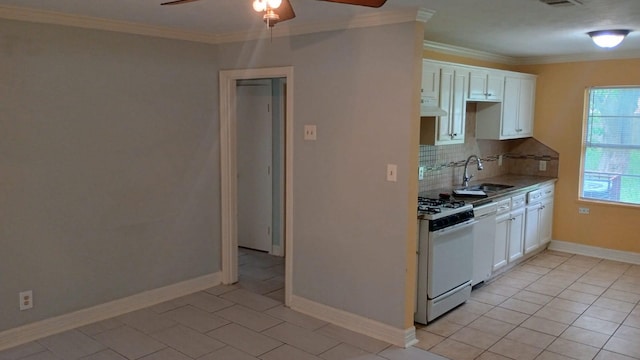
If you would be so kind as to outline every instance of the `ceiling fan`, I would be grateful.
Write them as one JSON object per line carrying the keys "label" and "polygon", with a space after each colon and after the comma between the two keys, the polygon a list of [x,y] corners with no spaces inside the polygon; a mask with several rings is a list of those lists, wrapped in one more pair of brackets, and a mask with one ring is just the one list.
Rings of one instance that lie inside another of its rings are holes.
{"label": "ceiling fan", "polygon": [[[264,12],[263,19],[269,28],[280,22],[292,19],[296,16],[289,0],[253,0],[253,8],[258,12]],[[318,0],[322,1],[355,5],[378,8],[385,4],[386,0]],[[162,3],[160,5],[177,5],[196,1],[200,0],[175,0]]]}

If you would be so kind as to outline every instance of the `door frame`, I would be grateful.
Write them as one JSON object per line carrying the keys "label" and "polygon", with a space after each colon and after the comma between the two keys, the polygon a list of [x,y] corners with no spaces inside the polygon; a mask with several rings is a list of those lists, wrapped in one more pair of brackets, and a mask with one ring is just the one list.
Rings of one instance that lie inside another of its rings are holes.
{"label": "door frame", "polygon": [[221,170],[221,240],[222,282],[226,284],[232,284],[238,281],[237,196],[237,149],[236,126],[236,81],[246,79],[279,78],[285,78],[287,83],[285,118],[285,218],[284,234],[285,256],[285,306],[290,304],[292,292],[293,232],[293,122],[293,66],[281,67],[247,69],[223,70],[219,72]]}

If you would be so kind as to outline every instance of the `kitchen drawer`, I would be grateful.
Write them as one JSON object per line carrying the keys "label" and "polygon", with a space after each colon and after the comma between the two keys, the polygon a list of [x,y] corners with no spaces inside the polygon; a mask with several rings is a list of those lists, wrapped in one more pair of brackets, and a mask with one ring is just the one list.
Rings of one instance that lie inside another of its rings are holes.
{"label": "kitchen drawer", "polygon": [[536,190],[532,191],[527,194],[527,203],[531,203],[539,201],[545,198],[553,197],[554,193],[554,185],[549,185]]}
{"label": "kitchen drawer", "polygon": [[505,213],[510,211],[511,207],[511,198],[507,198],[502,200],[496,201],[497,205],[497,214],[500,214]]}
{"label": "kitchen drawer", "polygon": [[512,197],[511,200],[511,209],[517,209],[525,206],[526,202],[526,194],[520,194],[522,195],[517,195]]}

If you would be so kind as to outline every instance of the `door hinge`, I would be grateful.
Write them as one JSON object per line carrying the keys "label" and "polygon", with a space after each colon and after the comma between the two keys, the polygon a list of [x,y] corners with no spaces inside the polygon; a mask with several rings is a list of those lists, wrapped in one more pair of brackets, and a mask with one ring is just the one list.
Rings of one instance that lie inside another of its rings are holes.
{"label": "door hinge", "polygon": [[269,225],[267,228],[267,232],[268,236],[271,236],[271,228]]}

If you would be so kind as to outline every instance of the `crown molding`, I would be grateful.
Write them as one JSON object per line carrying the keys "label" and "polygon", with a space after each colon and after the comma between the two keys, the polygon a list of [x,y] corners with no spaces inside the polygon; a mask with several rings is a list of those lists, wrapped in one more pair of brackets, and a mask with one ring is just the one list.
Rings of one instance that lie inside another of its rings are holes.
{"label": "crown molding", "polygon": [[618,60],[640,58],[640,50],[628,51],[602,50],[601,52],[580,54],[561,55],[553,56],[527,57],[523,57],[513,58],[516,59],[515,65],[549,64],[557,63],[578,62],[612,60]]}
{"label": "crown molding", "polygon": [[423,44],[424,49],[434,51],[440,53],[458,56],[480,60],[500,63],[509,65],[513,65],[517,63],[517,58],[501,55],[491,53],[457,46],[425,40]]}
{"label": "crown molding", "polygon": [[359,28],[394,24],[414,21],[425,22],[435,13],[429,10],[418,8],[402,11],[379,12],[355,16],[345,21],[321,22],[304,25],[291,26],[287,24],[280,24],[273,28],[271,33],[265,26],[257,30],[228,33],[215,34],[182,30],[174,28],[157,26],[93,17],[77,15],[11,6],[0,6],[0,17],[5,19],[58,25],[117,32],[163,38],[212,44],[247,41],[274,37],[281,37],[306,34],[318,32]]}
{"label": "crown molding", "polygon": [[515,57],[495,54],[487,52],[425,40],[424,43],[424,49],[446,54],[459,56],[474,59],[499,63],[507,65],[525,65],[548,64],[574,62],[614,60],[625,59],[640,58],[640,51],[617,51],[605,50],[601,52],[581,54],[575,54],[551,56],[519,57]]}
{"label": "crown molding", "polygon": [[399,11],[380,12],[355,16],[347,20],[330,22],[320,22],[303,25],[292,26],[287,24],[279,24],[273,28],[271,34],[264,26],[262,30],[247,31],[232,33],[224,33],[218,35],[218,43],[228,43],[262,39],[270,37],[283,37],[330,31],[360,28],[394,24],[409,22],[425,22],[435,13],[428,10],[415,8],[411,10]]}
{"label": "crown molding", "polygon": [[55,12],[9,6],[0,6],[0,18],[12,20],[41,23],[108,31],[172,39],[214,44],[218,42],[216,35],[199,32],[188,31],[172,28],[155,26],[129,22]]}

